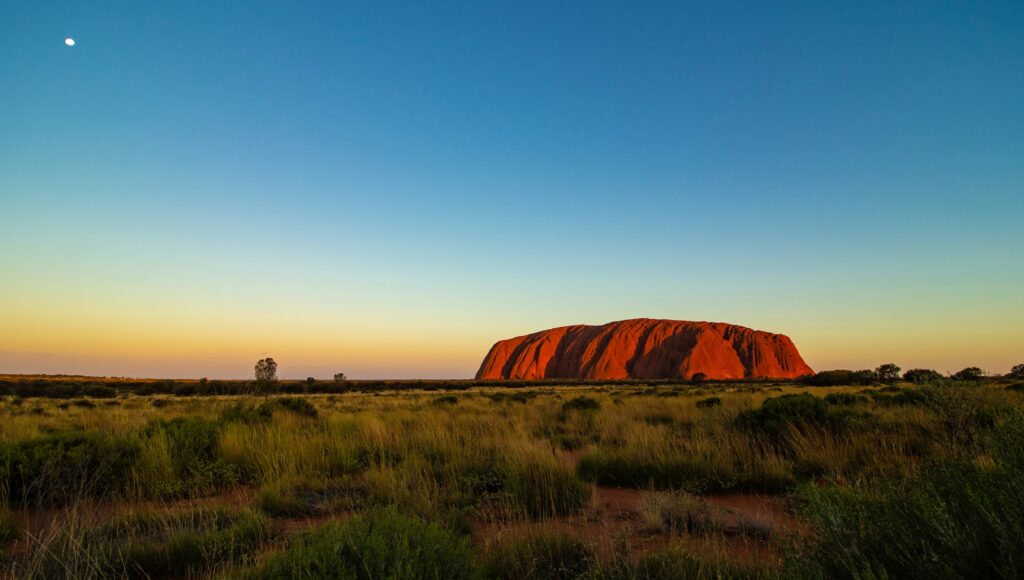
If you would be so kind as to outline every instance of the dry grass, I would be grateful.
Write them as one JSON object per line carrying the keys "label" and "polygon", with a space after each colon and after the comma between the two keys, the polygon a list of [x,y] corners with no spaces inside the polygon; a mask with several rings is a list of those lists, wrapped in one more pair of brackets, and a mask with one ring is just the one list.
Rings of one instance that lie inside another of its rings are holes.
{"label": "dry grass", "polygon": [[[113,507],[145,501],[215,509],[221,498],[246,490],[243,512],[261,512],[278,522],[254,536],[224,533],[210,542],[247,542],[255,536],[269,553],[287,545],[298,520],[339,517],[385,507],[462,535],[480,528],[511,533],[526,524],[579,532],[587,550],[564,538],[518,539],[492,555],[495,562],[521,549],[559,557],[563,548],[589,569],[636,573],[645,554],[688,546],[685,536],[700,536],[704,546],[722,546],[715,562],[734,554],[738,535],[763,572],[779,566],[778,535],[750,517],[740,524],[703,500],[699,494],[744,491],[785,494],[810,481],[844,486],[875,479],[897,482],[914,477],[923,462],[953,458],[992,462],[986,439],[990,414],[1021,405],[1021,393],[983,386],[968,393],[932,393],[929,405],[902,399],[858,399],[856,405],[829,407],[839,419],[825,423],[791,422],[781,431],[771,433],[748,428],[737,418],[774,396],[809,392],[818,397],[854,389],[832,388],[619,386],[520,390],[475,388],[457,393],[418,391],[303,396],[315,409],[315,417],[253,397],[122,397],[87,407],[49,399],[0,400],[0,444],[6,456],[0,498],[27,526],[16,543],[8,545],[7,569],[20,576],[51,569],[54,553],[75,563],[68,568],[81,577],[102,576],[124,565],[127,557],[102,552],[90,531],[110,520]],[[79,485],[73,497],[56,498],[50,505],[27,503],[9,466],[22,465],[19,477],[31,477],[32,449],[55,434],[72,432],[100,433],[125,446],[130,456],[123,478],[101,490]],[[596,540],[584,532],[612,515],[593,506],[594,485],[633,487],[645,495],[647,502],[622,516],[609,542],[625,542],[621,551],[596,550],[598,566],[588,554]],[[223,568],[240,573],[248,563],[233,556],[235,548],[219,545],[224,562],[200,558],[197,564],[167,574],[207,575]],[[701,566],[676,554],[646,562],[673,570]],[[167,545],[170,532],[153,537],[128,534],[123,543]],[[711,395],[721,398],[720,405],[696,404]],[[50,520],[36,515],[56,511],[61,516]]]}

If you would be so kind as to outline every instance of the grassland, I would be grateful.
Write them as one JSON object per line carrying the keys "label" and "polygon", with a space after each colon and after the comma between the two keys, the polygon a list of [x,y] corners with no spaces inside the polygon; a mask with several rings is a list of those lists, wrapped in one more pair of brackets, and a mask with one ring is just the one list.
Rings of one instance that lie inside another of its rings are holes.
{"label": "grassland", "polygon": [[65,398],[6,396],[0,405],[0,570],[11,577],[434,578],[931,577],[1020,577],[1024,571],[1024,394],[1019,386],[997,381],[817,388],[775,384],[566,386],[497,388],[464,383],[451,390],[431,384],[399,388],[347,388],[336,394],[247,395],[137,394],[138,388],[88,392],[89,381],[69,377],[76,385]]}

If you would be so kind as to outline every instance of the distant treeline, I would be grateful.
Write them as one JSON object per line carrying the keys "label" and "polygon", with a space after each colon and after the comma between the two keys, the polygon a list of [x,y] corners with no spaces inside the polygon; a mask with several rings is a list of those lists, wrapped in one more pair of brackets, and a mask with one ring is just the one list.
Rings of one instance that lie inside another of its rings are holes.
{"label": "distant treeline", "polygon": [[901,375],[868,370],[829,370],[791,380],[758,379],[708,380],[699,377],[693,380],[670,379],[590,380],[556,379],[528,380],[320,380],[313,379],[272,381],[188,379],[184,380],[111,378],[68,376],[0,376],[0,396],[62,398],[112,398],[122,395],[162,395],[185,396],[289,394],[335,394],[389,391],[458,391],[476,387],[519,388],[527,387],[564,386],[592,387],[597,386],[674,386],[697,385],[710,386],[759,385],[858,386],[901,381],[919,384],[933,383],[947,379],[979,381],[985,378],[984,373],[973,367],[947,377],[933,370],[913,369]]}
{"label": "distant treeline", "polygon": [[[828,370],[801,377],[798,383],[809,386],[845,386],[868,385],[880,383],[892,383],[900,381],[916,384],[929,384],[951,379],[957,381],[980,381],[986,378],[986,373],[978,367],[969,367],[947,376],[931,369],[911,369],[900,375],[900,368],[890,363],[879,367],[874,370],[867,369],[854,371],[850,370]],[[1017,378],[1012,371],[1006,378]]]}

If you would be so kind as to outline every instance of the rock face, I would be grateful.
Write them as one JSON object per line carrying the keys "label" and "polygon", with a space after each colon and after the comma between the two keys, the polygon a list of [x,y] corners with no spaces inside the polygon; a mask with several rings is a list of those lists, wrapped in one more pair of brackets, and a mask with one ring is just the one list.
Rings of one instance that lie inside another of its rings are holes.
{"label": "rock face", "polygon": [[701,372],[709,379],[794,378],[813,372],[800,355],[792,341],[786,336],[723,323],[643,319],[633,319],[596,326],[579,325],[556,328],[497,342],[489,351],[476,375],[477,380],[498,379],[526,380],[559,378],[604,380],[633,378],[638,379],[690,378]]}

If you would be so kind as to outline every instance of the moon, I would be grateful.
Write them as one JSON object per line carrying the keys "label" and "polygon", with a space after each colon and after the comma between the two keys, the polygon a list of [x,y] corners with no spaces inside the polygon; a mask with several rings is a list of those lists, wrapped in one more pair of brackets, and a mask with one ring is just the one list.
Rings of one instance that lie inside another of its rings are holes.
{"label": "moon", "polygon": [[72,38],[66,38],[64,42],[67,46],[74,46],[76,41]]}

